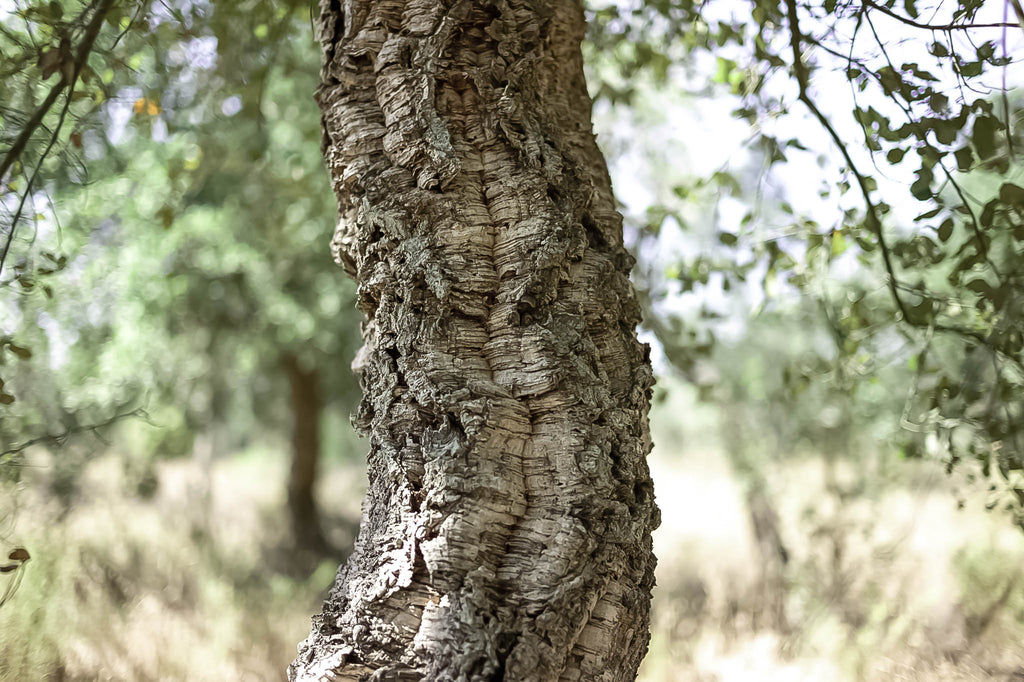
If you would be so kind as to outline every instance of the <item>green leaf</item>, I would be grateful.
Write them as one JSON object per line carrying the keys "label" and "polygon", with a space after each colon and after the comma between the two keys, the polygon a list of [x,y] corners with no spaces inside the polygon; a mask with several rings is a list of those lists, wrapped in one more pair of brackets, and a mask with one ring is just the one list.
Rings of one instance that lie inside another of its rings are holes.
{"label": "green leaf", "polygon": [[903,80],[901,75],[891,67],[886,66],[879,69],[878,74],[879,80],[886,94],[889,95],[900,90],[903,85]]}
{"label": "green leaf", "polygon": [[999,194],[1000,200],[1007,204],[1020,206],[1024,206],[1024,188],[1011,183],[1005,183],[1000,187]]}
{"label": "green leaf", "polygon": [[737,67],[737,63],[735,61],[721,57],[717,57],[717,63],[716,72],[712,79],[715,83],[728,83],[730,75]]}
{"label": "green leaf", "polygon": [[981,75],[983,68],[983,61],[975,61],[973,62],[960,62],[958,66],[961,76],[968,78],[972,78]]}
{"label": "green leaf", "polygon": [[954,156],[956,160],[958,169],[961,172],[966,172],[970,171],[973,164],[973,154],[971,148],[966,146],[954,152]]}
{"label": "green leaf", "polygon": [[841,231],[837,230],[832,235],[830,254],[833,258],[837,257],[843,253],[848,247],[847,243]]}
{"label": "green leaf", "polygon": [[940,241],[944,242],[948,241],[952,234],[954,223],[952,218],[947,218],[939,227],[937,231],[937,235]]}
{"label": "green leaf", "polygon": [[973,127],[973,133],[972,140],[980,158],[985,159],[994,155],[996,151],[996,121],[992,117],[986,116],[978,116],[975,120]]}
{"label": "green leaf", "polygon": [[931,182],[933,178],[933,174],[931,170],[925,167],[921,167],[915,174],[919,177],[910,187],[911,193],[917,200],[924,201],[928,199],[932,196]]}
{"label": "green leaf", "polygon": [[935,82],[939,81],[933,74],[920,68],[917,63],[905,63],[901,65],[901,70],[906,72],[908,71],[921,80]]}
{"label": "green leaf", "polygon": [[32,358],[32,352],[27,348],[19,346],[9,341],[7,343],[7,348],[13,353],[22,359],[26,360]]}
{"label": "green leaf", "polygon": [[948,109],[948,97],[940,93],[935,93],[929,97],[928,102],[929,106],[933,112],[940,113]]}
{"label": "green leaf", "polygon": [[955,142],[960,132],[960,128],[955,122],[942,119],[928,119],[932,124],[932,129],[938,141],[944,145],[950,145]]}
{"label": "green leaf", "polygon": [[991,41],[987,41],[976,48],[976,55],[980,61],[991,60],[995,53],[995,44]]}
{"label": "green leaf", "polygon": [[995,211],[997,207],[998,200],[992,200],[985,205],[979,218],[981,225],[986,228],[991,227],[995,216]]}
{"label": "green leaf", "polygon": [[861,250],[865,252],[870,252],[876,249],[878,247],[875,243],[863,236],[857,236],[856,241]]}
{"label": "green leaf", "polygon": [[711,179],[721,187],[728,193],[734,196],[741,194],[741,188],[737,179],[732,175],[723,171],[717,171],[711,175]]}

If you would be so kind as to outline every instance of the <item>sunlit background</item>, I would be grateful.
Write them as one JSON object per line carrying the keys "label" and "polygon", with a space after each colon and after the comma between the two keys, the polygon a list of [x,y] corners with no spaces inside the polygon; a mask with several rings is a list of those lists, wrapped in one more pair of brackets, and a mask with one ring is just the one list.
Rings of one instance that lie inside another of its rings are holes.
{"label": "sunlit background", "polygon": [[[0,547],[24,547],[32,558],[0,576],[0,680],[279,680],[358,528],[366,446],[348,423],[360,397],[348,366],[360,341],[353,286],[329,256],[336,207],[322,167],[316,89],[319,58],[307,3],[242,0],[236,3],[166,2],[112,13],[37,182],[28,161],[9,175],[1,202],[9,215],[27,195],[0,281]],[[658,562],[651,649],[640,675],[644,681],[1010,680],[1024,677],[1024,538],[1013,499],[1013,468],[998,484],[980,464],[949,466],[958,457],[918,399],[943,362],[954,376],[973,371],[957,347],[938,345],[926,358],[921,339],[894,326],[881,265],[867,244],[844,236],[859,199],[835,188],[852,181],[830,139],[794,101],[793,82],[780,70],[764,91],[782,103],[756,117],[735,117],[746,78],[739,56],[686,50],[666,38],[677,27],[629,3],[593,3],[594,33],[586,46],[598,139],[605,151],[638,264],[635,277],[659,379],[651,418],[655,447],[650,460],[663,521],[654,538]],[[4,147],[54,82],[37,55],[86,4],[1,1]],[[908,193],[915,169],[896,165],[877,175],[898,234],[922,211]],[[958,173],[981,204],[1021,171],[1012,164]],[[840,63],[838,81],[818,86],[826,111],[838,118],[855,105]],[[928,58],[927,49],[901,42],[891,24],[878,29],[905,61]],[[725,5],[707,23],[750,21]],[[836,128],[852,141],[862,134],[852,118]],[[1024,36],[1018,29],[999,48],[1019,52]],[[854,159],[873,165],[861,139]],[[1020,415],[1009,396],[1006,420]]]}

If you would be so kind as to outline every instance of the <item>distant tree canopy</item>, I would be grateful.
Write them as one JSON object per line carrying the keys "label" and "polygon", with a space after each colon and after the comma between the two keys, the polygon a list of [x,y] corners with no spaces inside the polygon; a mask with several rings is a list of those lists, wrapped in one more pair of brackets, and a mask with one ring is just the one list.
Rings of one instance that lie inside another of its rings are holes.
{"label": "distant tree canopy", "polygon": [[[984,477],[994,468],[1002,481],[995,499],[1013,508],[1022,520],[1024,448],[1024,194],[1020,161],[1024,113],[1014,79],[1014,46],[1024,45],[1024,15],[1018,2],[836,2],[810,3],[756,2],[741,9],[727,3],[649,2],[625,12],[620,4],[603,3],[594,9],[591,34],[604,77],[596,92],[613,101],[633,101],[645,83],[679,83],[698,95],[732,95],[735,116],[750,124],[749,153],[709,175],[678,182],[670,199],[650,207],[640,227],[655,235],[668,219],[688,229],[691,205],[717,202],[712,226],[718,243],[671,268],[681,291],[761,289],[760,298],[793,292],[817,301],[834,341],[823,368],[805,360],[785,367],[784,392],[799,395],[812,377],[854,392],[894,370],[908,378],[900,419],[904,454],[940,453],[951,468],[965,458],[977,463]],[[716,311],[705,309],[704,323],[691,320],[687,331],[669,315],[651,322],[676,364],[691,376],[713,348]]]}
{"label": "distant tree canopy", "polygon": [[[714,375],[695,371],[715,348],[717,313],[705,306],[704,320],[682,319],[658,306],[665,295],[718,289],[725,296],[756,298],[762,308],[797,292],[819,308],[835,345],[815,362],[790,366],[779,390],[800,392],[812,381],[837,381],[850,392],[898,366],[908,383],[900,416],[906,453],[936,452],[952,466],[965,459],[998,472],[1007,501],[1024,510],[1024,282],[1024,191],[1019,162],[1022,117],[1012,56],[1024,37],[1020,3],[829,0],[822,2],[598,2],[589,6],[592,91],[604,102],[629,104],[671,88],[707,98],[733,98],[735,116],[750,127],[749,146],[742,158],[705,176],[679,174],[638,223],[643,242],[672,221],[684,231],[696,229],[692,207],[711,205],[715,243],[671,266],[670,283],[650,281],[654,329],[679,368],[710,386]],[[354,341],[352,318],[336,314],[348,305],[317,280],[333,276],[324,245],[333,223],[333,204],[316,157],[319,138],[311,102],[316,58],[304,35],[309,3],[269,1],[124,3],[116,0],[70,3],[23,0],[2,18],[0,72],[0,212],[0,426],[4,451],[32,437],[102,421],[138,399],[138,385],[179,387],[182,368],[198,377],[215,369],[223,387],[251,380],[253,397],[278,390],[261,379],[282,351],[332,358]],[[115,289],[133,292],[116,325],[97,311]],[[167,400],[205,415],[216,400],[208,394],[172,395]],[[69,376],[48,394],[37,380],[47,362]],[[113,357],[133,359],[122,376]]]}
{"label": "distant tree canopy", "polygon": [[[323,374],[326,400],[354,401],[354,385],[345,368],[359,336],[349,286],[340,275],[325,245],[333,228],[335,208],[319,159],[319,124],[310,98],[316,83],[317,53],[308,36],[307,4],[257,2],[230,6],[134,6],[130,16],[107,4],[84,4],[75,18],[59,3],[33,3],[6,19],[6,38],[22,52],[4,50],[4,58],[22,63],[21,79],[4,80],[4,103],[28,102],[56,77],[32,51],[32,41],[75,41],[75,27],[106,11],[89,61],[71,88],[62,90],[69,113],[38,107],[42,121],[13,160],[5,192],[33,209],[5,214],[4,245],[11,249],[3,274],[6,359],[21,361],[2,370],[8,381],[0,421],[4,450],[35,436],[77,430],[144,405],[163,428],[161,448],[180,453],[187,445],[173,439],[216,423],[231,425],[235,440],[256,427],[246,415],[281,423],[288,392],[285,370],[293,362]],[[25,108],[5,111],[5,135],[22,135]],[[40,176],[30,186],[16,176],[32,163]],[[55,370],[56,379],[45,381],[47,366]]]}

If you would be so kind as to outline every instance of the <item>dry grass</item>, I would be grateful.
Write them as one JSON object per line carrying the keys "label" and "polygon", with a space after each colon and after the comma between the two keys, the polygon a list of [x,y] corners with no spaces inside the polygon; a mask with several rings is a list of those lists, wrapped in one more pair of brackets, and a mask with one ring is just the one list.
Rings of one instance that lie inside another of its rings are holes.
{"label": "dry grass", "polygon": [[[742,486],[718,444],[700,433],[680,428],[680,423],[706,423],[707,415],[693,415],[694,406],[677,396],[654,413],[655,450],[650,462],[664,521],[654,538],[659,562],[653,642],[641,675],[642,682],[868,681],[1024,680],[1024,536],[1001,514],[985,512],[986,491],[950,481],[936,462],[903,462],[887,467],[867,462],[827,462],[821,457],[798,458],[766,465],[766,484],[778,512],[779,528],[790,557],[786,564],[766,562],[756,544]],[[785,622],[778,623],[772,605],[781,602]],[[839,492],[828,483],[829,475],[839,482]],[[964,509],[957,509],[957,496],[963,497]],[[689,419],[671,418],[685,411]]]}
{"label": "dry grass", "polygon": [[[67,509],[48,493],[51,467],[29,469],[18,498],[16,538],[34,554],[15,599],[0,610],[0,680],[284,680],[284,670],[334,574],[338,560],[306,555],[289,548],[284,538],[286,528],[278,482],[283,481],[283,463],[262,453],[217,462],[210,487],[190,461],[165,462],[159,466],[157,495],[149,501],[125,493],[129,486],[120,457],[110,455],[92,462],[82,471],[80,489]],[[335,523],[337,542],[351,541],[344,536],[358,514],[360,492],[357,473],[337,470],[323,483],[342,492],[331,511],[343,523]]]}
{"label": "dry grass", "polygon": [[[655,415],[657,449],[651,461],[664,520],[655,537],[659,563],[652,646],[640,679],[649,682],[1024,680],[1024,537],[998,516],[983,512],[983,499],[968,495],[966,509],[958,511],[947,479],[933,463],[906,465],[868,489],[841,501],[828,492],[821,458],[794,460],[772,467],[768,480],[790,561],[774,574],[767,570],[753,537],[742,488],[717,444],[678,427],[694,416],[693,405],[670,403]],[[138,497],[138,464],[112,453],[92,461],[76,476],[79,484],[66,505],[50,492],[57,467],[38,454],[15,496],[5,489],[0,499],[17,499],[16,527],[6,535],[33,552],[16,599],[0,610],[0,680],[280,680],[334,572],[337,560],[300,554],[288,548],[282,505],[283,459],[268,452],[251,452],[216,461],[208,479],[190,460],[159,463],[155,496]],[[322,482],[337,545],[349,543],[362,492],[362,472],[338,466]],[[857,478],[858,471],[837,467],[839,477]],[[782,604],[785,620],[779,623],[773,604]],[[687,409],[687,420],[674,417]]]}

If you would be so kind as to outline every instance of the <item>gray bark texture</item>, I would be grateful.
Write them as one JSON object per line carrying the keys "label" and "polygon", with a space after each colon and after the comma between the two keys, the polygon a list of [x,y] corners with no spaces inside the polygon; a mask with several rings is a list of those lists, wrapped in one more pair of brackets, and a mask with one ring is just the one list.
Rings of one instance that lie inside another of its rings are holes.
{"label": "gray bark texture", "polygon": [[339,202],[340,219],[333,243],[336,258],[359,281],[358,304],[365,315],[363,348],[354,363],[365,391],[356,422],[370,440],[369,485],[359,538],[288,674],[294,680],[633,681],[649,640],[649,604],[655,574],[650,533],[660,522],[645,457],[651,449],[647,417],[652,379],[647,348],[635,336],[640,312],[628,276],[633,260],[625,249],[606,166],[593,136],[580,45],[586,28],[581,3],[575,0],[323,0],[317,28],[325,58],[318,98],[323,118],[325,158]]}

